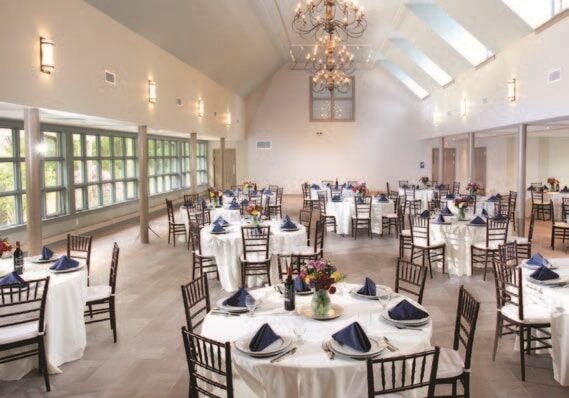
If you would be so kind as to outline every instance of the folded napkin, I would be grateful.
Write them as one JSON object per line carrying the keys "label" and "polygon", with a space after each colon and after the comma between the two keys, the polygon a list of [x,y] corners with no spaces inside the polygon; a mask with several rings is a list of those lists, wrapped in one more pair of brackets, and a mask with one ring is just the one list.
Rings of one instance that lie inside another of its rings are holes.
{"label": "folded napkin", "polygon": [[558,274],[547,267],[542,265],[542,266],[533,272],[530,276],[532,278],[536,280],[543,281],[551,280],[560,278]]}
{"label": "folded napkin", "polygon": [[237,307],[245,308],[246,306],[246,298],[252,296],[243,288],[239,288],[237,291],[225,300],[224,300],[222,304],[226,306]]}
{"label": "folded napkin", "polygon": [[508,218],[501,213],[498,213],[494,218],[495,221],[506,221],[507,219]]}
{"label": "folded napkin", "polygon": [[254,196],[258,195],[258,191],[257,190],[253,190],[249,192],[252,193],[250,194]]}
{"label": "folded napkin", "polygon": [[240,209],[240,204],[235,200],[234,200],[230,203],[229,208],[229,209],[233,210],[237,210]]}
{"label": "folded napkin", "polygon": [[435,223],[444,223],[446,222],[444,218],[443,214],[440,214],[440,212],[436,220],[435,219]]}
{"label": "folded napkin", "polygon": [[271,193],[272,193],[270,189],[264,189],[263,192],[265,195],[271,195]]}
{"label": "folded napkin", "polygon": [[368,352],[371,348],[371,344],[366,334],[361,326],[358,322],[355,322],[350,325],[344,328],[332,335],[332,338],[339,343],[343,345],[346,345],[360,352]]}
{"label": "folded napkin", "polygon": [[332,197],[332,201],[335,202],[341,202],[342,200],[342,199],[341,195],[335,195]]}
{"label": "folded napkin", "polygon": [[376,296],[376,285],[374,281],[367,277],[365,279],[364,286],[360,289],[358,291],[359,294],[370,296]]}
{"label": "folded napkin", "polygon": [[52,250],[50,250],[47,246],[43,246],[42,249],[41,256],[41,260],[49,260],[53,255],[54,254]]}
{"label": "folded napkin", "polygon": [[535,253],[531,258],[527,260],[526,264],[536,266],[549,266],[550,262],[539,253]]}
{"label": "folded napkin", "polygon": [[569,188],[566,186],[565,186],[559,191],[562,193],[569,193]]}
{"label": "folded napkin", "polygon": [[241,205],[246,206],[249,204],[249,200],[248,199],[244,199],[241,201]]}
{"label": "folded napkin", "polygon": [[317,184],[312,184],[311,187],[313,189],[319,190],[320,188],[321,187]]}
{"label": "folded napkin", "polygon": [[481,216],[477,216],[472,220],[471,219],[470,224],[475,225],[484,225],[486,224],[485,220],[480,217]]}
{"label": "folded napkin", "polygon": [[15,285],[21,286],[25,285],[26,282],[19,275],[14,272],[13,272],[9,274],[8,274],[1,278],[0,279],[0,286]]}
{"label": "folded napkin", "polygon": [[499,193],[494,196],[498,199],[501,199],[502,197],[503,196]]}
{"label": "folded napkin", "polygon": [[213,227],[211,231],[211,232],[216,233],[220,233],[225,231],[225,230],[222,224],[217,222],[215,222],[213,223]]}
{"label": "folded napkin", "polygon": [[450,193],[446,195],[446,199],[452,200],[450,199],[455,199],[455,197],[454,193]]}
{"label": "folded napkin", "polygon": [[498,200],[497,196],[493,195],[491,196],[486,200],[489,202],[494,202]]}
{"label": "folded napkin", "polygon": [[77,267],[79,264],[79,262],[64,255],[59,258],[50,268],[50,270],[57,270],[59,271],[66,270]]}
{"label": "folded napkin", "polygon": [[281,338],[271,328],[268,323],[264,323],[259,329],[253,337],[250,342],[249,347],[252,352],[258,352],[263,350]]}
{"label": "folded napkin", "polygon": [[221,216],[219,216],[214,222],[214,224],[218,224],[222,225],[222,226],[230,224]]}
{"label": "folded napkin", "polygon": [[415,306],[404,299],[387,312],[390,317],[395,320],[416,320],[423,319],[429,316],[426,312]]}
{"label": "folded napkin", "polygon": [[428,210],[424,210],[420,215],[421,218],[430,218],[430,212]]}
{"label": "folded napkin", "polygon": [[234,197],[234,192],[231,190],[225,190],[224,192],[223,190],[223,195],[231,197]]}
{"label": "folded napkin", "polygon": [[347,187],[348,189],[352,189],[353,187],[353,185],[352,184],[348,184]]}
{"label": "folded napkin", "polygon": [[389,199],[384,195],[386,194],[380,194],[380,195],[377,200],[379,202],[389,202]]}
{"label": "folded napkin", "polygon": [[488,213],[486,209],[483,208],[482,211],[482,215],[488,217]]}
{"label": "folded napkin", "polygon": [[296,292],[304,292],[309,291],[311,290],[309,286],[304,280],[304,279],[297,276],[294,280],[294,288]]}
{"label": "folded napkin", "polygon": [[356,199],[358,204],[363,204],[364,202],[364,198],[360,196],[359,195]]}
{"label": "folded napkin", "polygon": [[448,215],[449,216],[453,215],[453,214],[448,207],[449,206],[445,206],[442,210],[441,208],[440,214],[444,215]]}
{"label": "folded napkin", "polygon": [[286,218],[282,224],[281,223],[281,228],[284,229],[296,229],[297,227],[295,223],[289,218],[287,220]]}

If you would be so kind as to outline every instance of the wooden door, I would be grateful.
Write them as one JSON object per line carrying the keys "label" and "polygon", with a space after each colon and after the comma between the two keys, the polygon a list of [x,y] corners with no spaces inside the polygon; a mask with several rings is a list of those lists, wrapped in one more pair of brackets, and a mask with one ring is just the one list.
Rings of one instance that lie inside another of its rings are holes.
{"label": "wooden door", "polygon": [[439,183],[443,183],[439,179],[439,174],[438,176],[439,168],[439,148],[432,148],[432,153],[431,180]]}
{"label": "wooden door", "polygon": [[225,157],[224,161],[225,171],[225,183],[222,182],[221,163],[221,149],[214,149],[213,152],[214,178],[214,186],[220,189],[229,187],[232,185],[236,185],[236,149],[225,149]]}
{"label": "wooden door", "polygon": [[456,163],[456,148],[444,148],[443,157],[443,176],[442,181],[444,184],[448,184],[452,187],[453,182],[455,181]]}
{"label": "wooden door", "polygon": [[487,162],[486,147],[476,147],[474,153],[473,178],[474,182],[479,184],[486,189],[487,188],[486,184],[487,180]]}

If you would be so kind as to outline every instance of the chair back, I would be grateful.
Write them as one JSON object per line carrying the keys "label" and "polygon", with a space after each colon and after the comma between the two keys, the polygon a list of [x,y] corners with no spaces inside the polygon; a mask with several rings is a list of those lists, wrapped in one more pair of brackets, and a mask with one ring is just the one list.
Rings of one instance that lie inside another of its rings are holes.
{"label": "chair back", "polygon": [[409,214],[409,221],[411,228],[411,236],[413,245],[426,246],[430,246],[430,217],[423,218],[419,215],[415,215]]}
{"label": "chair back", "polygon": [[496,302],[498,311],[507,304],[510,304],[518,307],[518,313],[520,321],[524,319],[523,308],[523,293],[522,272],[522,268],[520,267],[513,268],[507,265],[494,260],[493,265],[495,276]]}
{"label": "chair back", "polygon": [[325,222],[323,221],[318,220],[316,223],[315,231],[314,246],[314,253],[318,253],[318,258],[322,258],[324,255],[323,248],[324,250],[325,232]]}
{"label": "chair back", "polygon": [[404,192],[404,196],[406,201],[415,201],[416,197],[416,191],[415,186],[411,187],[405,187],[403,188]]}
{"label": "chair back", "polygon": [[398,182],[398,186],[401,188],[403,188],[409,185],[408,180],[399,180]]}
{"label": "chair back", "polygon": [[438,346],[433,349],[422,352],[394,357],[389,357],[377,359],[367,359],[368,398],[421,388],[428,387],[428,398],[435,398],[435,384],[440,350]]}
{"label": "chair back", "polygon": [[408,207],[409,209],[409,215],[415,215],[420,213],[422,209],[422,201],[419,199],[415,199],[417,200],[413,200],[407,201],[405,203],[407,208]]}
{"label": "chair back", "polygon": [[561,209],[561,221],[566,222],[566,221],[569,216],[569,198],[562,198]]}
{"label": "chair back", "polygon": [[355,208],[355,212],[356,218],[371,218],[371,207],[372,199],[370,196],[366,196],[360,197],[354,196]]}
{"label": "chair back", "polygon": [[389,182],[386,182],[386,194],[389,195],[391,194],[391,191]]}
{"label": "chair back", "polygon": [[0,286],[0,335],[3,328],[34,322],[38,322],[38,333],[44,333],[45,327],[45,307],[49,284],[50,277],[26,281],[24,284],[15,284]]}
{"label": "chair back", "polygon": [[[529,228],[528,231],[528,235],[527,239],[529,244],[531,244],[533,237],[536,212],[537,211],[532,211],[530,218]],[[527,253],[530,254],[531,256],[531,253]]]}
{"label": "chair back", "polygon": [[210,310],[210,298],[208,284],[207,274],[202,274],[200,277],[186,284],[181,286],[182,295],[186,320],[188,330],[193,332],[202,324],[207,314]]}
{"label": "chair back", "polygon": [[470,369],[472,352],[480,304],[462,285],[460,288],[457,309],[454,334],[453,349],[458,350],[462,347],[464,350],[464,364],[466,372]]}
{"label": "chair back", "polygon": [[494,218],[488,218],[486,225],[486,246],[489,247],[491,243],[499,243],[503,244],[507,242],[506,241],[508,233],[509,220],[507,217],[503,220],[497,220]]}
{"label": "chair back", "polygon": [[[230,342],[221,343],[192,332],[185,327],[182,327],[182,334],[186,356],[190,379],[190,397],[197,397],[200,393],[206,396],[216,398],[234,398],[231,353],[231,346]],[[213,394],[212,387],[223,390],[226,393],[221,396]]]}
{"label": "chair back", "polygon": [[269,257],[270,226],[242,226],[241,229],[242,233],[243,255],[245,260],[251,260],[254,256],[259,255],[266,259]]}
{"label": "chair back", "polygon": [[109,277],[109,284],[111,287],[112,294],[115,294],[119,262],[119,256],[120,250],[118,244],[114,241],[113,247],[111,261]]}
{"label": "chair back", "polygon": [[303,183],[302,186],[303,199],[306,201],[312,200],[311,199],[311,189],[309,183]]}
{"label": "chair back", "polygon": [[541,182],[533,182],[535,183],[530,183],[530,188],[531,186],[532,190],[539,190],[543,188],[543,183]]}
{"label": "chair back", "polygon": [[183,196],[184,204],[187,208],[188,206],[192,207],[195,207],[197,203],[197,200],[199,195],[197,194],[184,194]]}
{"label": "chair back", "polygon": [[281,206],[282,205],[282,201],[284,190],[284,188],[277,188],[276,191],[275,204],[273,205],[277,206]]}
{"label": "chair back", "polygon": [[326,192],[320,192],[319,190],[318,195],[318,209],[321,217],[326,217],[326,213],[327,197]]}
{"label": "chair back", "polygon": [[309,247],[310,243],[311,230],[312,214],[312,209],[302,209],[299,213],[299,223],[305,227],[307,235],[307,244]]}
{"label": "chair back", "polygon": [[193,253],[198,253],[196,254],[201,255],[201,239],[200,241],[201,228],[199,224],[195,221],[190,221],[189,230],[191,248]]}
{"label": "chair back", "polygon": [[190,215],[189,216],[190,223],[193,221],[195,221],[201,229],[203,227],[206,225],[211,223],[211,213],[209,209],[202,209],[204,210],[200,211],[194,213]]}
{"label": "chair back", "polygon": [[428,202],[428,209],[431,214],[435,213],[441,209],[441,200],[437,198],[438,199],[433,198],[432,200]]}
{"label": "chair back", "polygon": [[536,190],[532,190],[531,193],[531,200],[532,204],[536,204],[535,203],[539,204],[543,204],[544,202],[544,192],[542,189],[538,189]]}
{"label": "chair back", "polygon": [[279,186],[277,185],[273,185],[269,184],[268,187],[268,189],[272,192],[276,192],[279,188]]}
{"label": "chair back", "polygon": [[89,285],[90,273],[90,263],[92,243],[92,236],[87,236],[75,235],[67,234],[67,257],[72,258],[85,260],[87,268],[88,278],[88,283]]}
{"label": "chair back", "polygon": [[498,246],[499,258],[500,262],[509,266],[513,268],[518,266],[519,264],[518,251],[517,242],[513,241],[514,242],[509,242]]}
{"label": "chair back", "polygon": [[453,188],[452,192],[456,195],[459,195],[460,193],[460,182],[454,181],[453,184]]}
{"label": "chair back", "polygon": [[427,273],[427,267],[414,264],[406,260],[399,258],[397,264],[395,286],[395,292],[398,293],[401,291],[417,296],[417,303],[422,304],[423,296]]}

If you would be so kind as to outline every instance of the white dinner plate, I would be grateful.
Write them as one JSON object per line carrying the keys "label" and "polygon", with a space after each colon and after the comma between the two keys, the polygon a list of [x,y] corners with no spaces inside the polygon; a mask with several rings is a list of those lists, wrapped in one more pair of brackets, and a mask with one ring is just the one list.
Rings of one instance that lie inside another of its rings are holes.
{"label": "white dinner plate", "polygon": [[371,296],[363,294],[358,293],[359,288],[355,288],[350,291],[355,296],[371,300],[378,300],[391,294],[393,291],[390,287],[382,285],[376,285],[376,293],[380,293],[373,296]]}
{"label": "white dinner plate", "polygon": [[235,347],[241,352],[250,356],[260,358],[274,356],[285,351],[292,345],[293,339],[289,337],[282,336],[276,341],[267,347],[263,351],[254,352],[250,350],[249,345],[253,336],[251,336],[244,338],[240,339],[235,342]]}
{"label": "white dinner plate", "polygon": [[229,297],[225,297],[217,301],[217,307],[222,310],[225,311],[231,312],[242,313],[248,312],[248,309],[245,307],[237,307],[225,305],[222,303]]}
{"label": "white dinner plate", "polygon": [[75,267],[63,270],[53,270],[49,269],[50,272],[57,273],[65,273],[74,272],[79,270],[83,268],[86,265],[83,263],[79,263],[79,265]]}
{"label": "white dinner plate", "polygon": [[298,227],[294,228],[284,228],[280,227],[281,231],[290,232],[298,231],[299,229]]}
{"label": "white dinner plate", "polygon": [[569,277],[560,277],[556,279],[553,279],[544,281],[540,281],[528,276],[527,280],[532,283],[537,285],[546,286],[558,286],[562,285],[569,284]]}
{"label": "white dinner plate", "polygon": [[57,261],[59,258],[59,256],[54,255],[49,259],[45,260],[41,259],[41,256],[37,256],[32,258],[32,263],[37,263],[41,264],[42,263],[48,263]]}
{"label": "white dinner plate", "polygon": [[228,232],[227,230],[223,230],[225,231],[217,232],[210,231],[210,234],[215,235],[220,235],[227,234]]}
{"label": "white dinner plate", "polygon": [[335,353],[356,359],[361,359],[370,357],[378,355],[387,348],[387,344],[384,339],[381,339],[373,337],[368,337],[371,344],[371,349],[367,352],[363,353],[352,348],[346,345],[342,345],[332,338],[329,342],[329,346]]}
{"label": "white dinner plate", "polygon": [[[525,260],[521,262],[522,266],[522,267],[533,270],[536,270],[540,268],[542,266],[538,265],[531,265],[527,263],[527,260]],[[546,266],[550,269],[557,269],[558,267],[554,265],[551,263],[550,263]]]}
{"label": "white dinner plate", "polygon": [[[420,326],[424,325],[430,321],[430,315],[425,318],[416,320],[396,320],[391,318],[389,314],[389,311],[390,310],[386,309],[382,312],[382,316],[388,321],[394,324],[397,324],[407,326]],[[419,307],[420,308],[424,310],[423,308]]]}

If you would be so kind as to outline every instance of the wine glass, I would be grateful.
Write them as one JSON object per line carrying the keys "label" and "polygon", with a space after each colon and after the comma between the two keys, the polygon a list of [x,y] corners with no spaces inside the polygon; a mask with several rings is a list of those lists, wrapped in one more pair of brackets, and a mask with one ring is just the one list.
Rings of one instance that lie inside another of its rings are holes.
{"label": "wine glass", "polygon": [[255,298],[251,296],[247,296],[245,302],[247,308],[251,317],[254,315],[254,312],[256,308],[256,302]]}
{"label": "wine glass", "polygon": [[304,319],[298,318],[294,320],[293,327],[293,331],[295,335],[296,339],[296,340],[299,345],[302,344],[302,337],[306,331],[306,325],[304,321]]}

